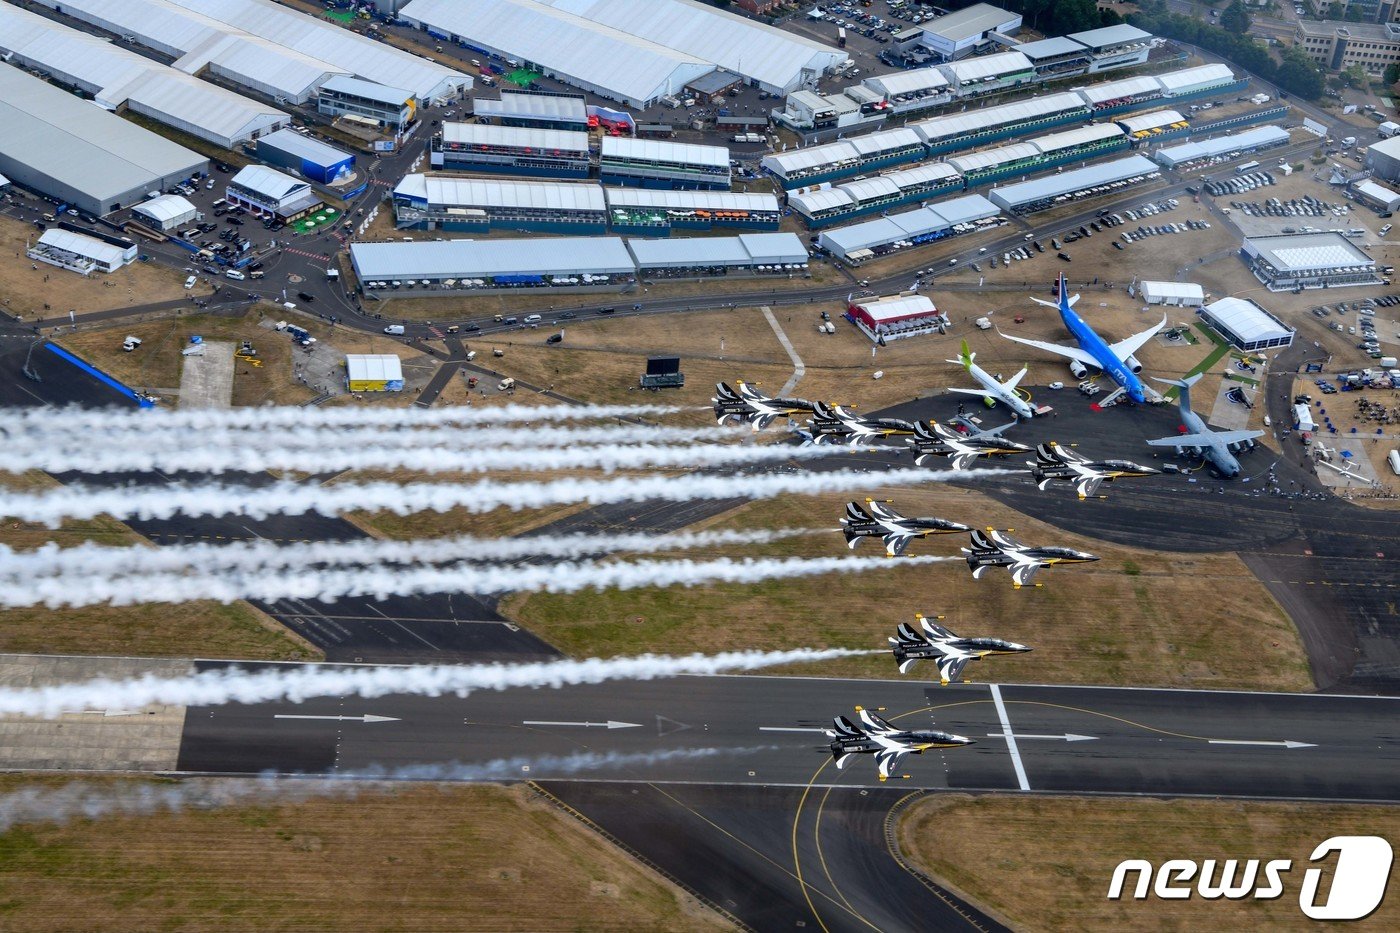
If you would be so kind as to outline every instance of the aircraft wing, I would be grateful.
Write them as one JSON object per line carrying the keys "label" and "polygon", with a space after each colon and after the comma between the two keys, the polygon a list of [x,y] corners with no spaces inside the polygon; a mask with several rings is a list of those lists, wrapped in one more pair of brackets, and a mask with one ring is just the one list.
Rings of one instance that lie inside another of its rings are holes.
{"label": "aircraft wing", "polygon": [[949,387],[946,391],[956,393],[972,395],[980,397],[987,397],[992,394],[988,389],[984,388],[977,389]]}
{"label": "aircraft wing", "polygon": [[1100,362],[1089,353],[1081,348],[1062,345],[1028,339],[1006,334],[998,331],[999,335],[1009,340],[1073,359],[1096,369],[1102,369]]}
{"label": "aircraft wing", "polygon": [[1164,438],[1146,440],[1147,445],[1162,447],[1184,447],[1189,446],[1202,447],[1209,446],[1214,440],[1223,438],[1227,434],[1242,434],[1250,436],[1259,436],[1248,432],[1222,432],[1218,434],[1212,433],[1185,434]]}
{"label": "aircraft wing", "polygon": [[1023,369],[1010,379],[1002,384],[1002,388],[1010,392],[1014,392],[1017,387],[1028,371],[1028,367],[1023,367]]}
{"label": "aircraft wing", "polygon": [[1104,479],[1103,474],[1089,474],[1091,475],[1081,476],[1076,484],[1077,490],[1080,498],[1087,498],[1095,495]]}
{"label": "aircraft wing", "polygon": [[1019,586],[1024,586],[1029,584],[1042,565],[1037,562],[1029,561],[1016,564],[1012,566],[1011,571],[1013,582]]}
{"label": "aircraft wing", "polygon": [[1213,436],[1217,441],[1228,444],[1240,442],[1258,437],[1263,436],[1264,432],[1255,430],[1236,430],[1234,431],[1221,431],[1213,432]]}
{"label": "aircraft wing", "polygon": [[889,749],[877,753],[876,757],[880,779],[888,779],[891,775],[892,769],[896,767],[900,758],[907,753],[907,749]]}
{"label": "aircraft wing", "polygon": [[1157,325],[1109,346],[1111,352],[1121,360],[1126,360],[1128,356],[1135,354],[1146,342],[1166,325],[1168,317],[1164,314],[1162,321]]}
{"label": "aircraft wing", "polygon": [[895,531],[885,535],[883,539],[886,545],[887,555],[891,557],[903,556],[908,544],[917,536],[906,531]]}
{"label": "aircraft wing", "polygon": [[957,682],[960,678],[963,669],[969,659],[965,657],[945,657],[939,661],[938,665],[941,679],[944,683]]}

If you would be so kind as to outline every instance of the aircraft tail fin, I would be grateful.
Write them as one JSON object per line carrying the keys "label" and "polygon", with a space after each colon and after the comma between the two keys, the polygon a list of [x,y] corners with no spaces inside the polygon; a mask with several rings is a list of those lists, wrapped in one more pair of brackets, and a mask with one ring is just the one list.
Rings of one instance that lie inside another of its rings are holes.
{"label": "aircraft tail fin", "polygon": [[1156,379],[1160,382],[1178,387],[1179,391],[1179,407],[1186,411],[1192,408],[1190,400],[1190,389],[1203,377],[1204,373],[1198,373],[1179,380],[1173,379]]}
{"label": "aircraft tail fin", "polygon": [[946,362],[961,366],[970,372],[972,366],[975,360],[976,354],[970,351],[970,348],[965,338],[961,343],[960,353],[957,359],[946,360]]}

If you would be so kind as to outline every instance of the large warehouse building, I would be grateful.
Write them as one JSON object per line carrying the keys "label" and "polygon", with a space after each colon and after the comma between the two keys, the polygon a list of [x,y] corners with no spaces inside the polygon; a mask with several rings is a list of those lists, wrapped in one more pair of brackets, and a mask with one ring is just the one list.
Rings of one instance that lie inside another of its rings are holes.
{"label": "large warehouse building", "polygon": [[1242,155],[1288,144],[1289,132],[1276,125],[1267,125],[1248,129],[1236,134],[1215,137],[1163,148],[1155,152],[1152,157],[1163,166],[1172,168],[1220,156],[1227,156],[1233,153]]}
{"label": "large warehouse building", "polygon": [[465,4],[451,0],[413,0],[400,13],[400,19],[450,41],[458,41],[509,63],[525,63],[564,82],[641,109],[684,88],[700,77],[721,68],[779,96],[815,83],[822,74],[848,59],[844,51],[690,0],[488,0]]}
{"label": "large warehouse building", "polygon": [[432,141],[430,160],[432,168],[453,171],[484,172],[524,176],[585,179],[590,175],[590,149],[587,132],[474,123],[448,122],[442,125],[441,134]]}
{"label": "large warehouse building", "polygon": [[855,266],[897,251],[952,236],[1004,223],[999,209],[984,197],[974,194],[949,199],[912,210],[823,232],[817,239],[818,246],[850,265]]}
{"label": "large warehouse building", "polygon": [[732,186],[729,150],[725,147],[606,136],[600,141],[599,178],[605,184],[659,188],[727,190]]}
{"label": "large warehouse building", "polygon": [[636,261],[639,273],[644,280],[695,278],[738,275],[801,276],[807,272],[809,258],[800,238],[794,233],[767,233],[736,236],[671,239],[630,239],[628,247]]}
{"label": "large warehouse building", "polygon": [[616,232],[635,233],[651,236],[667,236],[673,230],[707,230],[717,227],[731,227],[761,230],[778,230],[783,212],[773,194],[699,190],[685,191],[629,188],[604,188],[611,227]]}
{"label": "large warehouse building", "polygon": [[1295,331],[1252,300],[1234,297],[1226,297],[1198,308],[1198,315],[1232,345],[1242,352],[1253,352],[1266,349],[1291,346]]}
{"label": "large warehouse building", "polygon": [[1074,170],[995,188],[988,195],[991,201],[1009,213],[1028,213],[1048,208],[1058,204],[1119,189],[1160,175],[1159,167],[1143,156],[1133,155],[1127,157]]}
{"label": "large warehouse building", "polygon": [[102,107],[115,111],[122,106],[193,136],[227,148],[274,131],[290,122],[289,114],[140,55],[125,48],[9,4],[0,4],[0,52],[12,57],[12,63],[46,72],[57,82],[81,90]]}
{"label": "large warehouse building", "polygon": [[10,181],[89,213],[103,215],[146,199],[147,195],[208,171],[207,159],[11,66],[0,66],[0,171]]}
{"label": "large warehouse building", "polygon": [[1400,136],[1395,136],[1369,145],[1364,165],[1379,178],[1393,182],[1400,182]]}
{"label": "large warehouse building", "polygon": [[1021,15],[984,3],[978,3],[939,17],[923,28],[918,43],[946,60],[961,58],[987,43],[988,35],[994,32],[1009,36],[1018,31],[1023,23]]}
{"label": "large warehouse building", "polygon": [[1272,291],[1379,284],[1375,261],[1340,233],[1305,233],[1300,234],[1253,237],[1244,239],[1241,255],[1253,274]]}
{"label": "large warehouse building", "polygon": [[321,20],[268,0],[35,0],[45,6],[118,35],[133,36],[138,43],[176,59],[173,67],[190,75],[205,71],[289,102],[305,103],[323,82],[336,74],[352,75],[387,86],[408,89],[420,100],[448,99],[473,86],[469,76],[384,43],[377,42],[327,20]]}
{"label": "large warehouse building", "polygon": [[636,271],[633,258],[620,237],[602,236],[568,239],[455,240],[350,244],[351,259],[361,288],[368,291],[391,290],[397,295],[410,294],[434,295],[449,291],[536,288],[567,288],[572,290],[615,291],[635,281]]}
{"label": "large warehouse building", "polygon": [[594,94],[642,109],[683,88],[689,81],[716,70],[713,62],[606,27],[539,3],[520,4],[502,0],[476,0],[468,5],[452,0],[415,0],[400,11],[400,19],[450,41],[458,41],[510,65],[528,63],[546,75]]}
{"label": "large warehouse building", "polygon": [[290,170],[316,183],[329,184],[353,171],[354,155],[289,129],[284,129],[258,140],[256,152],[259,159],[271,165]]}
{"label": "large warehouse building", "polygon": [[547,182],[487,179],[412,173],[405,176],[393,193],[397,225],[404,227],[482,232],[494,229],[538,231],[579,235],[600,234],[605,231],[608,217],[603,188],[592,183]]}

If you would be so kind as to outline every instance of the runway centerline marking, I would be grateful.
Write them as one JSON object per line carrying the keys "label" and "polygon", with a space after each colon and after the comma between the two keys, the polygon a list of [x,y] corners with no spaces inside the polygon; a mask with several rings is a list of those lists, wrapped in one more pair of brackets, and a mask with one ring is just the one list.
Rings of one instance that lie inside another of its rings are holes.
{"label": "runway centerline marking", "polygon": [[1008,751],[1011,757],[1020,790],[1027,791],[1031,789],[1010,722],[998,685],[993,683],[988,685],[1002,727],[1003,737],[1007,744]]}

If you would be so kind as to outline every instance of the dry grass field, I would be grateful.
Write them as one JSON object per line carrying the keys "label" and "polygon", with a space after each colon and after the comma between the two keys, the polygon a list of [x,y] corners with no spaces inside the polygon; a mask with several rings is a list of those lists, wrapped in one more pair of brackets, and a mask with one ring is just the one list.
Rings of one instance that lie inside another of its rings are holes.
{"label": "dry grass field", "polygon": [[[939,795],[918,800],[902,817],[897,830],[900,848],[914,865],[985,907],[1020,931],[1092,930],[1145,931],[1244,930],[1315,930],[1319,924],[1300,913],[1297,898],[1308,859],[1317,843],[1337,834],[1400,836],[1400,809],[1383,807],[1193,800],[1018,797]],[[1286,893],[1275,900],[1144,899],[1106,899],[1116,864],[1128,858],[1144,858],[1159,866],[1166,858],[1217,859],[1292,859],[1293,869],[1283,875]],[[1400,928],[1400,902],[1392,896],[1358,928],[1380,930]]]}
{"label": "dry grass field", "polygon": [[[7,609],[3,613],[4,625],[0,627],[0,652],[55,654],[96,654],[134,656],[228,658],[258,660],[312,660],[321,658],[321,653],[245,601],[228,604],[202,601],[189,603],[51,609],[40,607]],[[68,548],[89,541],[108,546],[144,546],[143,540],[126,526],[104,515],[91,520],[67,522],[58,530],[12,521],[0,523],[0,544],[22,551],[52,542]],[[58,486],[56,481],[37,471],[17,475],[0,473],[0,480],[6,488],[39,490]]]}
{"label": "dry grass field", "polygon": [[27,259],[25,253],[42,232],[31,225],[8,217],[0,217],[0,256],[6,259],[0,266],[0,301],[8,312],[19,314],[23,320],[64,316],[71,308],[78,313],[183,298],[203,297],[211,292],[202,286],[190,291],[183,288],[186,273],[154,264],[135,262],[110,274],[99,272],[86,276]]}
{"label": "dry grass field", "polygon": [[[1032,655],[999,658],[973,676],[1006,682],[1105,683],[1140,686],[1306,690],[1313,687],[1305,658],[1293,626],[1264,588],[1233,555],[1152,553],[1078,538],[1010,510],[975,491],[939,486],[887,491],[904,514],[937,516],[1014,530],[1026,541],[1046,540],[1091,551],[1102,558],[1098,563],[1047,569],[1038,578],[1045,586],[1014,590],[1004,572],[973,581],[957,550],[964,540],[959,534],[913,543],[909,553],[947,555],[948,562],[927,565],[884,559],[879,546],[864,542],[855,554],[878,559],[880,566],[863,574],[755,583],[558,594],[515,594],[502,602],[503,613],[573,656],[805,647],[881,648],[897,624],[917,613],[946,615],[946,624],[959,634],[1003,637],[1035,647]],[[728,556],[839,556],[847,553],[836,530],[846,496],[822,495],[801,498],[788,496],[742,506],[708,524],[728,528],[811,528],[817,532],[761,546],[728,551]],[[893,677],[893,662],[882,654],[788,669],[784,673],[863,677]],[[1209,627],[1199,624],[1202,589],[1212,592]]]}
{"label": "dry grass field", "polygon": [[[719,917],[522,786],[404,784],[364,789],[358,797],[311,799],[295,803],[199,808],[176,814],[75,820],[63,826],[21,825],[0,834],[4,887],[0,895],[0,927],[15,933],[59,933],[78,929],[320,931],[326,930],[437,931],[608,931],[714,930],[728,928]],[[0,779],[0,792],[65,783],[11,774]]]}

